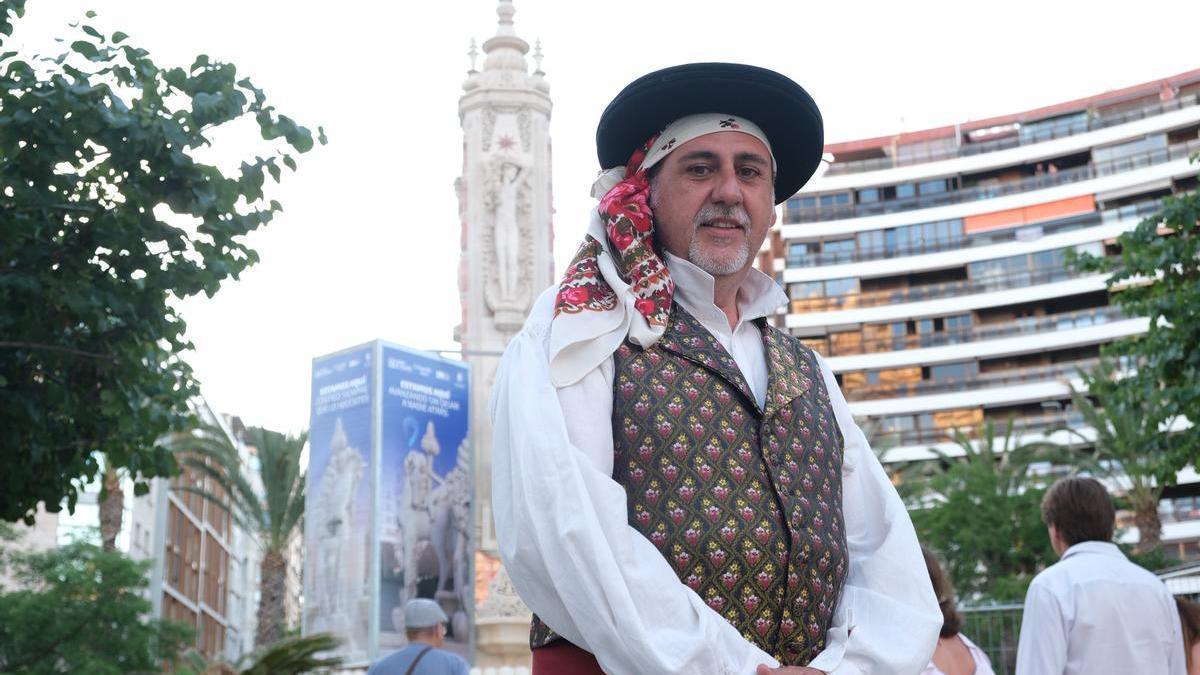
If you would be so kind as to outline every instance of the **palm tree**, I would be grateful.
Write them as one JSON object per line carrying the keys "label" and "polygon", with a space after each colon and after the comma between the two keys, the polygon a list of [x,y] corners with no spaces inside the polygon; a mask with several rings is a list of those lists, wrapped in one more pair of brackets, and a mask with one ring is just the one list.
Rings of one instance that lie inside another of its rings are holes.
{"label": "palm tree", "polygon": [[1019,601],[1034,573],[1054,559],[1046,530],[1041,522],[1039,505],[1047,479],[1033,470],[1038,462],[1062,462],[1063,448],[1046,442],[1020,443],[1015,436],[1011,419],[1001,437],[989,419],[970,436],[956,429],[952,440],[962,451],[953,455],[938,448],[929,448],[937,458],[907,472],[914,485],[908,501],[913,522],[923,542],[943,555],[954,584],[964,600]]}
{"label": "palm tree", "polygon": [[259,428],[247,428],[243,441],[257,451],[261,492],[243,467],[238,449],[220,428],[209,426],[176,441],[175,448],[182,453],[180,462],[213,479],[228,497],[224,500],[210,491],[191,489],[231,512],[240,527],[255,534],[263,553],[260,568],[260,599],[257,616],[256,645],[266,646],[280,639],[284,629],[287,559],[286,554],[289,543],[298,531],[304,513],[306,476],[300,465],[300,456],[307,439],[307,432],[292,436]]}
{"label": "palm tree", "polygon": [[1111,361],[1104,359],[1091,372],[1081,374],[1087,391],[1072,390],[1073,405],[1085,422],[1096,433],[1093,441],[1074,428],[1067,431],[1095,450],[1088,469],[1125,488],[1125,496],[1134,512],[1134,521],[1140,536],[1134,552],[1144,553],[1157,549],[1161,541],[1162,525],[1158,512],[1158,505],[1164,488],[1176,481],[1176,466],[1171,462],[1169,434],[1161,431],[1160,423],[1170,428],[1172,419],[1161,422],[1162,416],[1157,413],[1162,394],[1156,386],[1145,386],[1135,378],[1119,378]]}
{"label": "palm tree", "polygon": [[122,477],[106,456],[104,460],[104,469],[102,475],[102,487],[98,503],[99,524],[103,549],[107,551],[112,551],[116,549],[116,540],[122,526],[124,512],[124,494],[122,486]]}
{"label": "palm tree", "polygon": [[189,650],[175,667],[176,675],[298,675],[303,673],[326,672],[342,665],[342,658],[337,656],[319,656],[335,650],[342,642],[329,633],[319,633],[307,636],[290,636],[282,638],[265,649],[256,651],[243,657],[235,665],[222,661],[210,662],[194,650]]}

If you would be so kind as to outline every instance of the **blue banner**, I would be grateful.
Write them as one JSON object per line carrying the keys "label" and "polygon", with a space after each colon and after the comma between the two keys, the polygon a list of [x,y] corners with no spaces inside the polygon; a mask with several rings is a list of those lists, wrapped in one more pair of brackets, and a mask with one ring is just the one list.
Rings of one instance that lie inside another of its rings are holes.
{"label": "blue banner", "polygon": [[312,400],[305,524],[304,633],[332,632],[345,642],[338,652],[349,664],[366,662],[370,656],[368,613],[371,602],[368,574],[371,550],[373,396],[376,384],[372,345],[366,345],[313,360]]}
{"label": "blue banner", "polygon": [[469,645],[474,597],[473,570],[473,474],[469,441],[469,366],[464,363],[384,344],[382,348],[382,411],[380,469],[380,551],[379,643],[381,655],[394,645],[403,644],[403,602],[416,597],[434,598],[450,618],[446,647],[466,655]]}

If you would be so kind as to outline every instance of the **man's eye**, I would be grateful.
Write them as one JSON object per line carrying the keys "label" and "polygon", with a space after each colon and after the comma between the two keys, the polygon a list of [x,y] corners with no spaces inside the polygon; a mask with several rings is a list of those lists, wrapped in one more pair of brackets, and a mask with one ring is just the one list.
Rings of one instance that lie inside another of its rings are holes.
{"label": "man's eye", "polygon": [[699,176],[704,176],[710,174],[712,170],[708,165],[693,165],[688,167],[687,172],[692,175]]}
{"label": "man's eye", "polygon": [[747,166],[739,169],[740,175],[745,178],[753,178],[757,177],[761,175],[761,171],[754,167]]}

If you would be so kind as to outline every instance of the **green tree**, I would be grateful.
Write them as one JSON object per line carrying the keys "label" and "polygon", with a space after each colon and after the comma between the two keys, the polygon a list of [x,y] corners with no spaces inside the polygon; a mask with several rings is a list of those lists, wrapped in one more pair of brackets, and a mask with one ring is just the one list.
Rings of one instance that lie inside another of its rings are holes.
{"label": "green tree", "polygon": [[1047,481],[1030,471],[1032,463],[1059,460],[1060,448],[1044,442],[1016,444],[1011,421],[1000,439],[992,422],[987,420],[978,430],[974,440],[957,430],[953,439],[963,452],[956,458],[934,449],[941,459],[922,480],[922,489],[913,494],[916,504],[910,511],[921,542],[940,553],[961,599],[1005,602],[1021,600],[1034,574],[1057,559],[1040,516],[1040,505]]}
{"label": "green tree", "polygon": [[255,534],[263,553],[260,569],[260,599],[257,617],[256,645],[270,645],[280,638],[284,630],[287,548],[293,537],[298,535],[304,512],[306,473],[300,469],[300,456],[307,439],[307,433],[292,436],[258,428],[248,429],[243,440],[256,451],[259,467],[257,480],[244,469],[238,449],[221,429],[209,426],[191,434],[178,437],[172,443],[186,464],[201,473],[214,479],[228,499],[214,493],[201,491],[205,497],[231,511],[240,526]]}
{"label": "green tree", "polygon": [[[1141,378],[1120,376],[1109,360],[1103,358],[1094,369],[1083,376],[1085,391],[1072,390],[1073,407],[1081,414],[1086,425],[1095,431],[1094,441],[1075,428],[1068,429],[1084,446],[1092,446],[1092,457],[1085,465],[1091,473],[1109,478],[1124,489],[1124,498],[1134,513],[1134,521],[1139,530],[1139,541],[1134,551],[1141,554],[1157,549],[1161,539],[1162,525],[1158,512],[1158,505],[1164,488],[1175,483],[1178,468],[1171,450],[1175,435],[1161,432],[1159,423],[1165,390]],[[1169,426],[1175,421],[1168,417],[1162,422]]]}
{"label": "green tree", "polygon": [[[1148,428],[1156,428],[1173,418],[1187,418],[1192,425],[1173,434],[1168,458],[1170,466],[1177,470],[1189,464],[1200,468],[1200,347],[1200,241],[1200,191],[1194,191],[1163,199],[1161,211],[1117,238],[1120,256],[1102,258],[1086,255],[1069,258],[1069,262],[1080,270],[1110,273],[1107,284],[1112,299],[1127,315],[1149,317],[1149,327],[1146,334],[1115,342],[1102,348],[1102,355],[1135,368],[1127,377],[1129,390],[1147,393],[1156,389],[1162,393],[1153,395],[1160,405],[1146,411]],[[1200,161],[1200,156],[1193,156],[1192,162]]]}
{"label": "green tree", "polygon": [[33,675],[68,673],[87,673],[95,675],[122,675],[132,673],[159,673],[163,660],[172,661],[191,640],[192,629],[181,624],[146,618],[152,606],[144,596],[148,563],[134,562],[118,552],[106,551],[94,544],[79,542],[45,552],[27,553],[5,550],[0,557],[6,571],[16,579],[19,590],[0,593],[0,672]]}
{"label": "green tree", "polygon": [[[120,31],[108,34],[84,24],[65,40],[67,52],[49,58],[6,51],[0,36],[0,398],[0,519],[31,521],[39,501],[54,512],[65,499],[72,510],[80,487],[96,478],[102,454],[107,465],[133,479],[135,494],[146,492],[149,478],[172,475],[177,466],[160,439],[191,426],[188,402],[197,392],[196,381],[181,354],[191,347],[172,301],[203,292],[210,296],[259,258],[243,241],[246,234],[271,221],[281,207],[263,193],[267,176],[279,182],[282,167],[295,168],[294,154],[311,149],[314,134],[267,104],[266,95],[229,65],[200,54],[189,67],[162,67]],[[237,126],[240,120],[256,122],[263,140],[243,149],[249,159],[226,173],[202,160],[217,129]],[[25,6],[23,0],[0,0],[0,34],[10,35]]]}

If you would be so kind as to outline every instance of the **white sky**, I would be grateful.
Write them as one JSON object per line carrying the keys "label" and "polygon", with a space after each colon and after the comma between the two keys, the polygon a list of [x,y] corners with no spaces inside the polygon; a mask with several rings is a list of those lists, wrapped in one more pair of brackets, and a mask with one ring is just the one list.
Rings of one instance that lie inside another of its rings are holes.
{"label": "white sky", "polygon": [[[237,64],[282,112],[313,128],[323,124],[331,142],[298,159],[301,166],[272,191],[286,211],[249,240],[263,260],[213,298],[190,299],[183,310],[196,351],[188,357],[216,409],[242,416],[247,423],[294,431],[308,426],[311,358],[379,337],[420,349],[453,349],[452,330],[460,315],[456,277],[460,232],[453,186],[462,162],[457,110],[471,37],[481,43],[496,31],[495,0],[321,3],[291,0],[29,0],[26,18],[18,23],[16,42],[42,46],[90,7],[100,13],[91,23],[106,33],[125,31],[161,65],[189,65],[198,52]],[[517,33],[531,43],[541,38],[553,107],[556,260],[561,270],[584,230],[596,164],[593,141],[598,114],[624,84],[651,70],[692,60],[742,61],[779,70],[804,85],[822,107],[829,142],[914,130],[1029,109],[1200,68],[1195,42],[1200,6],[1195,0],[1106,3],[1072,1],[944,2],[749,0],[612,0],[601,4],[554,0],[515,0]]]}

